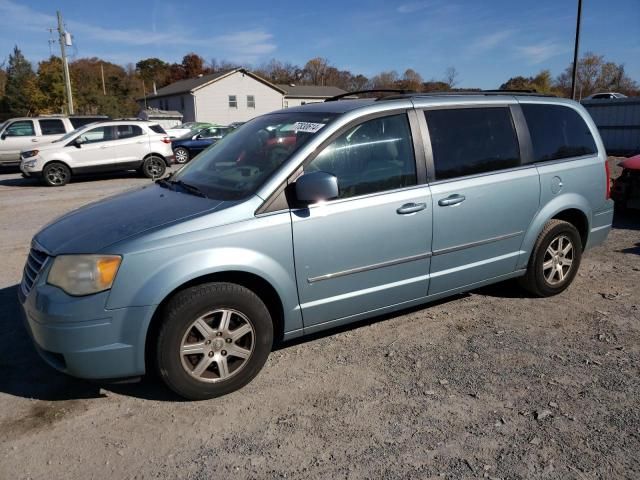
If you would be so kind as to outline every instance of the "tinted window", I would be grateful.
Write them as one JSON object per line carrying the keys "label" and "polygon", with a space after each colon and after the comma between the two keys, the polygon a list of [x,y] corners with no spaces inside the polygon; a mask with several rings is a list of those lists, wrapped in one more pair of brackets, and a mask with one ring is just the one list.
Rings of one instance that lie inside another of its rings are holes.
{"label": "tinted window", "polygon": [[81,134],[79,138],[86,143],[93,143],[107,141],[114,139],[113,131],[113,127],[109,126],[103,126],[101,127],[93,128]]}
{"label": "tinted window", "polygon": [[10,124],[4,133],[8,136],[34,136],[35,134],[34,126],[32,121],[28,120],[29,121],[17,121]]}
{"label": "tinted window", "polygon": [[133,137],[138,136],[143,134],[141,127],[134,125],[118,125],[116,128],[116,139],[124,139]]}
{"label": "tinted window", "polygon": [[150,125],[149,128],[154,132],[160,134],[166,134],[166,132],[162,126],[157,124],[153,124],[155,125]]}
{"label": "tinted window", "polygon": [[544,161],[593,154],[597,152],[595,142],[587,125],[578,113],[571,108],[558,105],[532,104],[522,104],[521,106],[529,129],[534,152],[534,161]]}
{"label": "tinted window", "polygon": [[344,133],[328,146],[308,165],[304,167],[305,172],[322,171],[335,175],[338,179],[339,197],[344,198],[409,186],[416,184],[415,160],[411,135],[406,115],[402,114],[368,121],[354,127]]}
{"label": "tinted window", "polygon": [[438,180],[482,173],[519,166],[520,162],[519,147],[515,130],[509,108],[501,107],[498,108],[483,108],[428,110],[425,113],[430,135],[435,165],[435,175]]}
{"label": "tinted window", "polygon": [[106,120],[110,117],[103,116],[105,117],[70,117],[69,119],[74,129],[96,122],[101,122]]}
{"label": "tinted window", "polygon": [[40,127],[41,129],[42,135],[46,135],[65,134],[65,128],[62,120],[54,119],[48,119],[46,120],[39,120]]}

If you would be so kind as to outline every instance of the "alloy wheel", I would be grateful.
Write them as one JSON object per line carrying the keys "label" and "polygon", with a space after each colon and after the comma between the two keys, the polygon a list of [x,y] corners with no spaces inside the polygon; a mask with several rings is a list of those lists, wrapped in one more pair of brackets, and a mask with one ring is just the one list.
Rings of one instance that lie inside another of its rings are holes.
{"label": "alloy wheel", "polygon": [[187,162],[189,158],[189,155],[187,150],[182,148],[177,148],[174,152],[176,162],[180,164],[183,164]]}
{"label": "alloy wheel", "polygon": [[148,160],[147,163],[146,168],[149,176],[153,178],[154,177],[159,177],[163,172],[163,166],[160,159],[153,157]]}
{"label": "alloy wheel", "polygon": [[53,166],[48,169],[47,174],[47,178],[51,184],[60,185],[64,184],[67,178],[67,173],[64,167],[57,166]]}
{"label": "alloy wheel", "polygon": [[542,266],[544,278],[549,285],[556,285],[564,281],[572,268],[574,257],[574,249],[573,244],[569,238],[564,235],[560,235],[552,240],[545,252]]}
{"label": "alloy wheel", "polygon": [[255,330],[253,324],[244,314],[232,309],[218,309],[209,312],[196,319],[187,329],[180,344],[180,357],[182,365],[186,372],[198,381],[214,383],[226,380],[239,372],[245,367],[255,348]]}

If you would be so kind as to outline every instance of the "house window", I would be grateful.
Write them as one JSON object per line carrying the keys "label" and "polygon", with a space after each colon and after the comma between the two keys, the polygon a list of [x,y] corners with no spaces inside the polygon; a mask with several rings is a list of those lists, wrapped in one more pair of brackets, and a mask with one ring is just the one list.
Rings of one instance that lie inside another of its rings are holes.
{"label": "house window", "polygon": [[237,97],[234,95],[229,95],[228,98],[228,102],[229,108],[237,108]]}
{"label": "house window", "polygon": [[247,108],[251,108],[255,109],[255,97],[252,95],[247,95]]}

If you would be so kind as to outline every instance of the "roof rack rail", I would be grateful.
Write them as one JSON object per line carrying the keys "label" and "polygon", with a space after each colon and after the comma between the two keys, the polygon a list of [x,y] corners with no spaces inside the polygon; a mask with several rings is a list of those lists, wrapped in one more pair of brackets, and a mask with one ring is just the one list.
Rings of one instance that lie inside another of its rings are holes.
{"label": "roof rack rail", "polygon": [[382,101],[387,100],[392,100],[410,97],[446,96],[474,96],[511,95],[547,97],[556,97],[556,95],[550,94],[539,93],[534,90],[473,90],[469,91],[437,91],[416,93],[409,95],[395,95],[383,97],[377,99]]}
{"label": "roof rack rail", "polygon": [[361,94],[380,92],[385,93],[394,93],[404,95],[416,94],[417,92],[411,90],[401,89],[367,89],[365,90],[361,90],[348,92],[328,98],[323,101],[327,102],[336,101],[346,97]]}

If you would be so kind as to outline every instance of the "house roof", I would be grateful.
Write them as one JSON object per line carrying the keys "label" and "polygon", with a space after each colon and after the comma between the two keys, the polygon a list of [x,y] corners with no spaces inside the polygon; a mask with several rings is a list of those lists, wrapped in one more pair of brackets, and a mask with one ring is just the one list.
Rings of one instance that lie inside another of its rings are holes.
{"label": "house roof", "polygon": [[147,95],[147,99],[175,95],[192,92],[237,72],[241,72],[270,87],[284,94],[283,89],[275,85],[245,69],[239,68],[227,72],[210,74],[199,77],[177,81],[162,88],[158,89],[156,94],[151,93]]}
{"label": "house roof", "polygon": [[292,98],[327,98],[343,94],[347,92],[337,87],[333,86],[300,85],[296,85],[278,84],[277,86],[285,92],[285,96]]}

